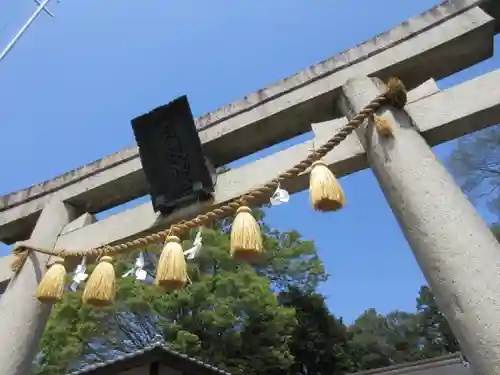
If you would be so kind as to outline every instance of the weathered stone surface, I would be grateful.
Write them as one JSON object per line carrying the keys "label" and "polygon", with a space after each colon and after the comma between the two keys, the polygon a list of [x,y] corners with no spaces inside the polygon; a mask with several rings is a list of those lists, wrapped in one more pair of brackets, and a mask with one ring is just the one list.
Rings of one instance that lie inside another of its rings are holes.
{"label": "weathered stone surface", "polygon": [[[7,286],[13,274],[11,267],[14,257],[10,255],[8,256],[0,257],[0,294],[2,294]],[[83,214],[63,227],[59,235],[60,236],[80,229],[85,226],[96,222],[97,220],[95,216],[88,213]],[[75,212],[74,208],[71,208],[72,214]],[[75,265],[67,264],[67,266],[73,266]],[[70,206],[66,205],[67,209]]]}
{"label": "weathered stone surface", "polygon": [[[394,137],[389,139],[380,137],[373,127],[373,122],[366,122],[355,131],[366,152],[367,160],[434,295],[441,312],[445,315],[476,375],[496,375],[500,373],[500,245],[487,225],[438,159],[414,125],[419,124],[404,111],[384,106],[378,113],[393,124]],[[349,80],[344,86],[343,111],[349,118],[353,117],[384,89],[380,81],[365,77]]]}
{"label": "weathered stone surface", "polygon": [[460,353],[456,353],[440,357],[413,362],[376,369],[357,372],[349,375],[474,375],[471,369],[465,364],[462,361]]}
{"label": "weathered stone surface", "polygon": [[[0,328],[0,375],[25,375],[30,373],[33,361],[38,350],[39,342],[51,310],[51,305],[40,303],[35,296],[36,289],[45,272],[50,256],[38,253],[30,253],[24,265],[15,278],[10,282],[0,300],[0,314],[2,321]],[[53,248],[61,231],[74,217],[74,212],[73,208],[57,200],[52,200],[43,210],[33,232],[29,242],[33,246],[38,246],[51,249]]]}

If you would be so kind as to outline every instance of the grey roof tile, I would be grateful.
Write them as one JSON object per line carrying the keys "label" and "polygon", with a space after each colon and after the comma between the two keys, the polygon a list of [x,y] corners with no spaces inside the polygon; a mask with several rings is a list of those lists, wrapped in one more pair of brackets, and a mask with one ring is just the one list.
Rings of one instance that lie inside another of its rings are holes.
{"label": "grey roof tile", "polygon": [[79,370],[72,372],[66,375],[81,375],[88,374],[95,370],[109,366],[114,364],[145,355],[156,350],[161,350],[166,353],[188,362],[192,363],[204,368],[212,371],[212,373],[222,375],[231,375],[230,373],[195,358],[192,358],[182,353],[177,352],[169,348],[167,344],[162,340],[161,340],[154,343],[134,352],[125,354],[111,360],[86,366]]}

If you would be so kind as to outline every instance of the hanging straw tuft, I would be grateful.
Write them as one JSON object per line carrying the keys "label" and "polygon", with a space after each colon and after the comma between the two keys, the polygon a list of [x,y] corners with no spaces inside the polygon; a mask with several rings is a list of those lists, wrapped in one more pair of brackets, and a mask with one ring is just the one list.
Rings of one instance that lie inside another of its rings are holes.
{"label": "hanging straw tuft", "polygon": [[387,118],[380,116],[374,115],[373,118],[376,130],[383,137],[392,137],[393,135],[393,127],[389,120]]}
{"label": "hanging straw tuft", "polygon": [[386,96],[391,104],[398,108],[403,109],[407,102],[407,91],[405,86],[401,80],[395,77],[390,77],[387,83],[387,89]]}
{"label": "hanging straw tuft", "polygon": [[189,279],[187,272],[187,266],[180,240],[177,236],[168,236],[158,262],[155,283],[163,288],[167,291],[173,291],[184,287],[187,283]]}
{"label": "hanging straw tuft", "polygon": [[344,193],[338,181],[334,175],[325,164],[323,161],[316,161],[311,165],[310,180],[310,193],[312,205],[315,210],[324,212],[335,211],[341,208],[345,205],[345,200]]}
{"label": "hanging straw tuft", "polygon": [[36,293],[36,297],[40,302],[48,304],[53,304],[57,302],[61,301],[63,295],[65,283],[66,271],[64,264],[64,260],[59,258],[55,262],[49,269],[44,276],[41,281],[39,285]]}
{"label": "hanging straw tuft", "polygon": [[114,302],[116,291],[116,286],[115,271],[112,263],[113,259],[109,256],[103,256],[100,260],[98,265],[97,265],[87,281],[82,298],[85,303],[98,307],[108,306]]}
{"label": "hanging straw tuft", "polygon": [[263,251],[263,247],[262,238],[259,225],[251,213],[251,209],[247,206],[238,207],[237,214],[232,224],[231,241],[231,254],[234,259],[251,262],[256,261],[261,255]]}

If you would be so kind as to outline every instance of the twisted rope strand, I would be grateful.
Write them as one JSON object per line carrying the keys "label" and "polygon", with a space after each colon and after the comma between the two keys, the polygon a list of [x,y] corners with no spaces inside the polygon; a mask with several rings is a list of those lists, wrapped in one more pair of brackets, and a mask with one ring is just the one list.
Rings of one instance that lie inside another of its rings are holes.
{"label": "twisted rope strand", "polygon": [[387,85],[387,91],[374,99],[344,126],[330,139],[318,149],[311,152],[308,157],[284,172],[271,181],[238,198],[219,207],[198,215],[194,219],[180,221],[169,228],[137,239],[114,245],[106,245],[86,250],[76,251],[70,251],[63,249],[43,249],[20,243],[12,252],[15,258],[12,264],[13,271],[18,272],[24,263],[30,251],[63,258],[75,257],[113,255],[137,249],[164,240],[168,235],[173,234],[180,236],[190,230],[198,227],[216,219],[232,215],[239,207],[259,201],[265,197],[270,197],[280,183],[295,177],[304,172],[316,161],[322,158],[342,142],[370,116],[376,112],[382,105],[389,104],[402,109],[406,103],[406,89],[401,81],[396,78],[391,78]]}

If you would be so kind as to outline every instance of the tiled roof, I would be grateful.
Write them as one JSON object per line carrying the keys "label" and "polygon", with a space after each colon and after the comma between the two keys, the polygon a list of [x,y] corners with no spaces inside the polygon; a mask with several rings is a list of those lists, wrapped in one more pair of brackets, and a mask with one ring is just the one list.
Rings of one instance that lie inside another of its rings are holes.
{"label": "tiled roof", "polygon": [[[160,340],[135,352],[126,354],[109,361],[90,365],[66,375],[99,375],[101,374],[114,375],[131,368],[145,365],[149,363],[162,360],[165,365],[173,367],[186,372],[193,375],[201,374],[220,375],[231,375],[230,373],[199,360],[170,349],[164,341]],[[350,375],[441,375],[458,374],[473,375],[460,354],[458,353],[435,358],[370,370],[358,372]],[[142,358],[142,362],[138,361]]]}
{"label": "tiled roof", "polygon": [[[182,366],[190,367],[192,369],[196,369],[195,373],[202,372],[207,374],[220,375],[231,375],[230,373],[199,360],[173,350],[169,349],[167,344],[163,341],[159,341],[147,346],[140,350],[120,356],[111,360],[100,363],[89,365],[77,371],[75,371],[66,375],[90,375],[99,373],[99,370],[107,370],[106,373],[110,375],[123,371],[126,369],[116,365],[134,362],[134,363],[138,363],[138,359],[145,356],[145,363],[140,364],[142,365],[146,364],[148,358],[152,362],[161,358],[167,356],[165,364],[168,365],[168,358],[169,358]],[[117,372],[108,371],[110,367],[115,367]]]}
{"label": "tiled roof", "polygon": [[406,363],[377,369],[367,370],[350,374],[351,375],[473,375],[468,363],[464,359],[460,353],[456,353],[448,355]]}

